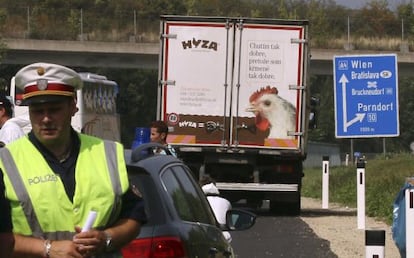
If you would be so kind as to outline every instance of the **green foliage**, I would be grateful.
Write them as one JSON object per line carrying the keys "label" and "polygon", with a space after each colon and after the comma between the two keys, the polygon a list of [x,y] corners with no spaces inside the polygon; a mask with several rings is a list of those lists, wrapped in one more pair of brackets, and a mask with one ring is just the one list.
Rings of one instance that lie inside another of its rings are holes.
{"label": "green foliage", "polygon": [[4,57],[7,53],[7,45],[3,42],[1,38],[0,39],[0,64],[3,57],[4,59]]}
{"label": "green foliage", "polygon": [[409,146],[412,141],[414,141],[414,133],[412,129],[414,126],[414,121],[412,118],[412,112],[414,109],[414,95],[412,94],[414,91],[414,83],[413,78],[409,77],[404,78],[400,78],[399,83],[399,115],[400,131],[400,136],[396,138],[392,138],[389,142],[394,145],[393,146],[395,150],[400,150],[409,151]]}
{"label": "green foliage", "polygon": [[[343,41],[348,35],[348,18],[350,18],[350,30],[352,42],[356,48],[361,49],[372,46],[366,46],[359,38],[370,39],[381,37],[388,37],[401,40],[401,29],[405,31],[405,39],[413,39],[414,27],[414,17],[411,4],[401,4],[395,13],[388,8],[387,1],[381,0],[373,0],[366,4],[363,9],[355,10],[337,5],[334,0],[313,0],[309,1],[297,0],[275,0],[271,1],[243,0],[220,1],[216,0],[128,0],[76,0],[72,1],[46,0],[37,1],[29,0],[10,1],[6,0],[0,0],[0,7],[5,9],[9,16],[3,24],[0,16],[0,25],[5,24],[0,32],[5,32],[10,35],[25,35],[26,27],[30,27],[30,38],[39,39],[76,40],[80,30],[80,16],[74,14],[83,10],[83,33],[88,35],[88,40],[107,40],[111,41],[120,40],[129,40],[128,34],[133,33],[134,17],[138,20],[137,34],[144,35],[158,33],[158,17],[163,14],[201,16],[220,16],[310,20],[311,46],[329,48],[342,47],[343,43],[335,42],[339,39]],[[152,42],[154,37],[149,37],[145,39]],[[400,24],[404,18],[404,29]]]}
{"label": "green foliage", "polygon": [[121,130],[122,142],[126,147],[130,147],[134,137],[135,127],[145,127],[149,125],[151,121],[156,120],[157,100],[157,71],[151,70],[132,70],[128,71],[124,70],[110,70],[101,72],[109,78],[116,81],[120,86],[120,90],[118,100],[118,111],[121,115]]}
{"label": "green foliage", "polygon": [[402,5],[398,6],[397,11],[397,13],[398,19],[402,21],[404,26],[402,28],[405,32],[404,39],[407,39],[407,35],[413,35],[414,33],[414,14],[413,5],[409,4],[404,5],[403,3]]}
{"label": "green foliage", "polygon": [[67,29],[70,33],[70,34],[75,35],[79,33],[81,25],[79,20],[80,14],[79,10],[72,10],[71,9],[70,14],[67,19],[68,24]]}
{"label": "green foliage", "polygon": [[310,139],[314,141],[329,142],[335,141],[335,124],[333,123],[334,119],[334,97],[333,76],[312,76],[310,80],[311,95],[319,99],[319,104],[317,108],[317,128],[311,131],[310,132]]}
{"label": "green foliage", "polygon": [[2,8],[0,8],[0,28],[1,30],[4,25],[6,21],[7,17],[7,13],[6,9]]}
{"label": "green foliage", "polygon": [[[367,161],[365,169],[365,197],[366,215],[381,219],[390,224],[392,223],[392,211],[394,201],[398,193],[403,186],[407,177],[413,177],[412,169],[414,165],[414,160],[412,154],[403,153],[386,157],[382,156]],[[342,167],[342,166],[330,168],[329,175],[329,201],[335,203],[339,203],[345,206],[353,207],[357,207],[357,192],[356,188],[357,184],[357,170],[355,166]],[[302,195],[308,197],[317,198],[321,198],[322,186],[322,169],[313,168],[304,170],[305,176],[302,183]]]}
{"label": "green foliage", "polygon": [[378,35],[393,35],[398,36],[400,31],[399,21],[397,21],[395,16],[393,12],[387,8],[387,1],[376,1],[374,0],[369,3],[362,9],[357,17],[354,17],[356,21],[356,25],[355,26],[358,32],[363,35],[374,37]]}

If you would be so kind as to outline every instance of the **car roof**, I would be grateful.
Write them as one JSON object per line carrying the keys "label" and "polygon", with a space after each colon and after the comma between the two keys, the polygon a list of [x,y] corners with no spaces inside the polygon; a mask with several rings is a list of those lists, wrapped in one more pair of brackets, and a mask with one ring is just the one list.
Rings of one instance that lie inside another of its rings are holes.
{"label": "car roof", "polygon": [[[125,159],[127,166],[133,166],[145,168],[148,172],[149,173],[158,173],[163,170],[161,169],[164,167],[169,164],[178,163],[176,164],[182,163],[180,160],[171,155],[157,154],[153,154],[148,157],[145,158],[138,161],[133,161],[131,158],[131,150],[125,150]],[[179,165],[183,165],[185,164],[181,164]]]}

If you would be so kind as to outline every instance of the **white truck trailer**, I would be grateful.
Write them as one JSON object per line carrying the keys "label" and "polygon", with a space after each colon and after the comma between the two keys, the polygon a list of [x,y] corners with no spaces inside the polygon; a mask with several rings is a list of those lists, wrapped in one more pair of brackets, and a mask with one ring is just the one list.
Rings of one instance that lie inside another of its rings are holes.
{"label": "white truck trailer", "polygon": [[308,67],[310,56],[308,48],[308,21],[219,17],[195,17],[166,15],[161,17],[158,101],[157,118],[165,121],[169,127],[168,141],[177,151],[180,158],[191,167],[197,179],[207,173],[214,178],[221,193],[233,202],[244,200],[255,207],[261,205],[263,200],[269,200],[271,210],[277,210],[283,206],[292,214],[300,214],[300,204],[301,182],[303,175],[302,163],[305,158],[310,115],[310,89],[308,83]]}

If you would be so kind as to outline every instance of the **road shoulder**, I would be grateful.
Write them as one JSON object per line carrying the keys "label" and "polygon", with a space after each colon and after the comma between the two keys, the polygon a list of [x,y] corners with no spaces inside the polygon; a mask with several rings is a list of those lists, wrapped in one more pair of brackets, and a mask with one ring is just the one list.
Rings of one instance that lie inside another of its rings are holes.
{"label": "road shoulder", "polygon": [[[303,197],[302,198],[302,206],[301,219],[308,224],[319,237],[328,240],[330,243],[331,249],[338,257],[345,258],[365,257],[365,230],[361,229],[357,229],[357,210],[354,208],[341,207],[340,205],[329,203],[329,209],[322,209],[322,204],[321,200]],[[385,257],[400,257],[398,250],[392,238],[391,227],[385,223],[374,219],[366,216],[365,229],[381,230],[385,230],[386,234],[385,253]]]}

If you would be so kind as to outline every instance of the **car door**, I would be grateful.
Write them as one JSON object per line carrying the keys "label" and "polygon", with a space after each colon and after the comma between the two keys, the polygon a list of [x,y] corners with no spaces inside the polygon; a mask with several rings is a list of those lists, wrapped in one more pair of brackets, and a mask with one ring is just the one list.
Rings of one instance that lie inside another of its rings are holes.
{"label": "car door", "polygon": [[174,207],[178,217],[183,222],[181,226],[185,233],[182,237],[190,253],[190,257],[232,257],[233,253],[231,247],[224,238],[221,230],[217,227],[215,218],[212,212],[207,200],[198,185],[192,177],[188,168],[184,164],[177,163],[173,165],[165,167],[161,174],[161,180],[170,199],[171,203]]}

